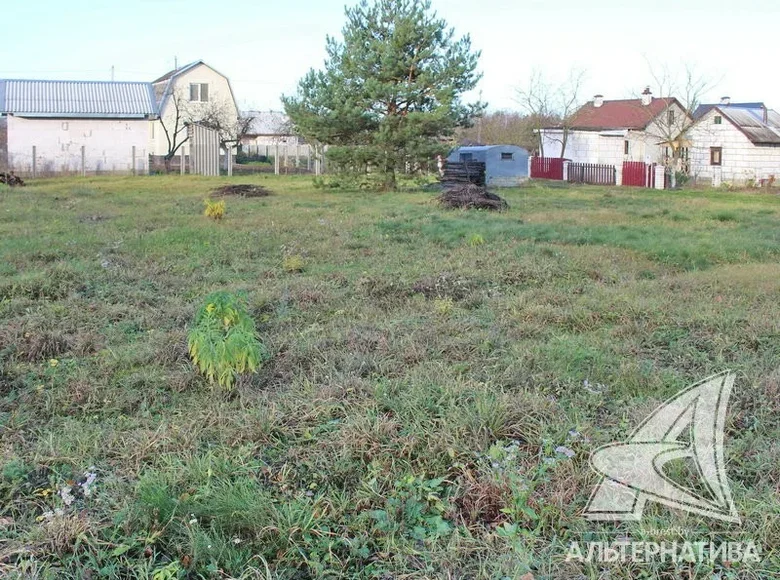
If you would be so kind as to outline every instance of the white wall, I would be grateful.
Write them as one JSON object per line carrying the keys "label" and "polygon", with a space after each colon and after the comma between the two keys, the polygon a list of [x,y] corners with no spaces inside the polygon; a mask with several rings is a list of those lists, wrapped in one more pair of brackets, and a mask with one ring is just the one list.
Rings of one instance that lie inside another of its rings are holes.
{"label": "white wall", "polygon": [[[709,112],[689,131],[688,136],[691,143],[690,156],[691,175],[698,179],[707,181],[717,176],[716,181],[720,180],[737,185],[743,185],[749,180],[767,179],[771,174],[780,180],[780,147],[762,146],[755,145],[735,126],[723,115],[721,124],[715,125],[714,117],[722,114],[714,109]],[[710,147],[722,147],[722,163],[720,167],[710,165]]]}
{"label": "white wall", "polygon": [[[648,163],[660,162],[661,148],[656,143],[657,139],[641,131],[608,132],[590,131],[571,131],[569,135],[564,156],[576,163],[586,163],[605,164],[621,166],[624,161],[642,161]],[[544,156],[549,157],[560,157],[561,151],[561,131],[544,130]],[[625,155],[625,140],[629,140],[629,154]]]}
{"label": "white wall", "polygon": [[[236,123],[238,115],[234,97],[227,78],[205,64],[201,64],[174,78],[171,91],[180,96],[183,110],[182,114],[186,119],[197,118],[205,109],[217,105],[225,111],[225,115],[231,122]],[[165,155],[168,151],[168,144],[161,122],[157,121],[150,133],[151,142],[150,148],[153,155]],[[209,85],[208,94],[208,102],[190,101],[190,83],[204,83]],[[175,123],[175,108],[169,97],[162,113],[162,118],[171,133]],[[186,130],[180,133],[180,139],[186,137]],[[185,154],[190,153],[185,143]]]}
{"label": "white wall", "polygon": [[85,147],[85,164],[87,172],[104,171],[132,172],[132,148],[136,147],[136,172],[143,173],[148,172],[148,150],[149,120],[72,119],[24,118],[10,115],[7,119],[8,165],[12,170],[20,172],[32,172],[32,148],[36,145],[36,163],[38,172],[81,172],[81,146]]}

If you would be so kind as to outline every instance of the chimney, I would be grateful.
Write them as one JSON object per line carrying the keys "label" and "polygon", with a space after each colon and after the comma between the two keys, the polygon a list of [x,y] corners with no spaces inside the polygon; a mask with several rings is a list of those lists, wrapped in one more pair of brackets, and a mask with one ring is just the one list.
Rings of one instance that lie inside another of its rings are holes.
{"label": "chimney", "polygon": [[593,103],[594,107],[598,108],[602,106],[604,101],[603,95],[599,94],[598,94],[594,96],[594,98]]}
{"label": "chimney", "polygon": [[647,86],[642,93],[641,98],[641,102],[643,106],[649,106],[652,102],[653,98],[652,93],[649,86]]}
{"label": "chimney", "polygon": [[731,98],[728,96],[724,96],[721,98],[720,105],[727,106],[731,104]]}

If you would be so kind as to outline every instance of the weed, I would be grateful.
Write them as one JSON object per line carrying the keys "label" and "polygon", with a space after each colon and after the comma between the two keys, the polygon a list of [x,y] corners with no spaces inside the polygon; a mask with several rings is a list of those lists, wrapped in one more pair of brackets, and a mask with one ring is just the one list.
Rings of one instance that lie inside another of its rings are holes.
{"label": "weed", "polygon": [[217,221],[221,220],[224,216],[226,207],[226,204],[224,200],[214,201],[207,199],[203,201],[205,206],[204,215],[207,217],[209,217]]}
{"label": "weed", "polygon": [[267,351],[260,341],[253,321],[247,312],[245,302],[237,296],[224,292],[216,292],[206,298],[205,302],[196,315],[193,327],[188,334],[188,350],[193,361],[210,382],[216,382],[225,389],[231,389],[237,376],[244,373],[256,373],[267,356]]}
{"label": "weed", "polygon": [[304,271],[305,265],[305,261],[303,257],[299,254],[295,254],[284,257],[283,262],[283,268],[286,272],[291,273],[299,273]]}
{"label": "weed", "polygon": [[483,245],[485,241],[482,235],[475,233],[469,236],[467,243],[470,247],[475,247]]}

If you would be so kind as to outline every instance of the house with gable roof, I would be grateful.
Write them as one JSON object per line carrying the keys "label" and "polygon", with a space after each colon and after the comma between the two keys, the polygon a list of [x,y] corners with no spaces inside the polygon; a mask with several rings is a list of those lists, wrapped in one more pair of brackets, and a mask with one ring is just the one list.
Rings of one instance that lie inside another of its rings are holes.
{"label": "house with gable roof", "polygon": [[639,99],[605,100],[602,95],[597,95],[577,111],[569,122],[566,135],[562,126],[552,126],[541,130],[544,157],[563,157],[577,163],[606,164],[620,167],[624,161],[639,161],[647,163],[657,163],[663,160],[670,135],[680,131],[691,121],[680,101],[674,98],[654,98],[648,86]]}
{"label": "house with gable roof", "polygon": [[[170,71],[152,82],[153,91],[157,100],[159,111],[159,120],[151,127],[150,150],[152,155],[163,156],[169,151],[169,139],[177,138],[181,142],[186,135],[186,129],[183,122],[201,118],[205,115],[218,117],[223,124],[228,126],[236,124],[239,115],[236,100],[229,79],[224,75],[201,60],[186,65]],[[186,141],[178,153],[189,154],[189,147]],[[177,113],[181,119],[176,123]]]}
{"label": "house with gable roof", "polygon": [[54,173],[87,171],[92,172],[148,172],[149,124],[157,117],[157,103],[150,83],[137,82],[63,81],[1,79],[0,84],[0,170],[7,169],[22,173]]}
{"label": "house with gable roof", "polygon": [[780,180],[780,113],[767,107],[764,103],[732,103],[729,97],[724,97],[719,104],[701,105],[695,113],[696,122],[686,134],[690,144],[690,173],[697,180],[711,181],[717,186],[724,182],[736,185],[765,184]]}

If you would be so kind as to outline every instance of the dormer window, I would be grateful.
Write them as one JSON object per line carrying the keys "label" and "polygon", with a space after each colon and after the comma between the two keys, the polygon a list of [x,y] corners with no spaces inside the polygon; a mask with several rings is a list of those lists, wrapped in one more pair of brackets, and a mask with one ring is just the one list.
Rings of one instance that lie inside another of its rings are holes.
{"label": "dormer window", "polygon": [[714,118],[714,124],[717,125],[721,125],[722,123],[722,116],[718,115],[717,114]]}
{"label": "dormer window", "polygon": [[675,121],[675,111],[672,109],[670,109],[667,114],[668,114],[668,125],[674,125]]}
{"label": "dormer window", "polygon": [[209,100],[208,83],[190,83],[190,101],[195,101],[206,102]]}

